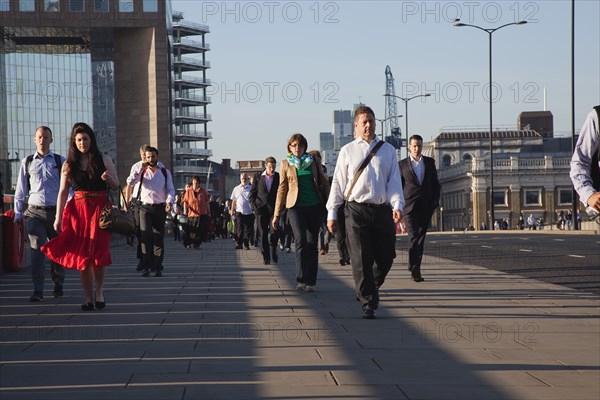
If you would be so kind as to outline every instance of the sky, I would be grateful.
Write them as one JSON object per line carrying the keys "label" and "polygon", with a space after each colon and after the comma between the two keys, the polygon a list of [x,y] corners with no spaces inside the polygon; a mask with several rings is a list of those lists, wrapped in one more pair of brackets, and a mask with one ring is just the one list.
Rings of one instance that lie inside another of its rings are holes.
{"label": "sky", "polygon": [[[209,25],[206,41],[211,47],[206,59],[212,64],[207,74],[213,85],[206,93],[213,98],[207,112],[213,117],[207,128],[214,135],[209,144],[216,162],[229,157],[232,161],[264,159],[273,155],[278,161],[285,156],[287,139],[296,132],[306,135],[310,149],[319,149],[319,132],[332,132],[333,110],[348,109],[361,102],[373,108],[377,118],[385,118],[386,66],[390,65],[395,81],[395,94],[404,97],[430,93],[430,97],[413,99],[408,103],[409,133],[422,135],[427,142],[444,130],[478,127],[486,131],[489,126],[488,73],[489,35],[479,29],[453,26],[454,18],[460,18],[461,22],[491,29],[525,19],[528,24],[507,26],[493,33],[493,107],[494,127],[515,129],[520,111],[544,111],[544,90],[546,94],[546,109],[553,113],[555,134],[570,135],[572,123],[571,110],[571,0],[519,1],[262,1],[213,1],[181,0],[172,2],[173,10],[184,12],[184,20]],[[591,107],[600,103],[600,2],[593,0],[575,0],[575,125],[577,133]],[[405,115],[405,103],[398,100],[397,115]],[[401,117],[398,122],[404,137],[405,121]]]}

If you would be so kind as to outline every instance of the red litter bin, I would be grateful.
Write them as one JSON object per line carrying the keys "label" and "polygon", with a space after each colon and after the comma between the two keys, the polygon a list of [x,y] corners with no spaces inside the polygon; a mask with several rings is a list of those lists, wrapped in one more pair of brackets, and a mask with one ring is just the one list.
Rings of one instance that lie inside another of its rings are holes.
{"label": "red litter bin", "polygon": [[3,252],[3,270],[7,272],[15,272],[23,268],[24,259],[25,233],[23,219],[17,223],[14,222],[14,210],[10,209],[4,214],[0,216],[2,219],[2,234],[3,238],[2,242]]}

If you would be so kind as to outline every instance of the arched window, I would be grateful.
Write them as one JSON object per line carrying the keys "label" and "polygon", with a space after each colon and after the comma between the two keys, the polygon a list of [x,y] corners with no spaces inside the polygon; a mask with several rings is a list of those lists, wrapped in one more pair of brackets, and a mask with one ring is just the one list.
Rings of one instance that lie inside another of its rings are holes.
{"label": "arched window", "polygon": [[462,159],[464,163],[467,163],[472,161],[472,157],[469,153],[463,155]]}
{"label": "arched window", "polygon": [[444,155],[442,158],[442,166],[445,167],[449,167],[451,164],[451,156],[449,155]]}

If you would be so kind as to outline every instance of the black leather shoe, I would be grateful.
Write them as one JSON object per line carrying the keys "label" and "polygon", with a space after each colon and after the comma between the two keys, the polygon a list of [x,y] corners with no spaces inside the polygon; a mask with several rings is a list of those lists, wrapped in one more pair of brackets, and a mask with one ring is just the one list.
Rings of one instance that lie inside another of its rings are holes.
{"label": "black leather shoe", "polygon": [[43,300],[43,293],[41,292],[34,292],[30,297],[30,302],[39,302]]}
{"label": "black leather shoe", "polygon": [[150,271],[149,270],[145,270],[142,275],[144,277],[148,277],[150,275]]}
{"label": "black leather shoe", "polygon": [[238,245],[234,248],[237,250],[244,248],[240,245]]}
{"label": "black leather shoe", "polygon": [[363,318],[366,319],[375,319],[375,310],[368,305],[367,305],[363,307]]}
{"label": "black leather shoe", "polygon": [[94,304],[90,302],[86,302],[88,303],[82,305],[81,307],[82,311],[93,311],[94,309]]}
{"label": "black leather shoe", "polygon": [[158,270],[160,271],[158,271],[155,273],[155,277],[161,277],[163,276],[162,271]]}
{"label": "black leather shoe", "polygon": [[100,310],[104,309],[106,305],[105,301],[99,302],[101,301],[96,301],[95,303],[95,307],[99,310]]}
{"label": "black leather shoe", "polygon": [[413,281],[418,282],[423,282],[424,280],[425,279],[421,276],[420,269],[412,269],[411,272],[411,274]]}

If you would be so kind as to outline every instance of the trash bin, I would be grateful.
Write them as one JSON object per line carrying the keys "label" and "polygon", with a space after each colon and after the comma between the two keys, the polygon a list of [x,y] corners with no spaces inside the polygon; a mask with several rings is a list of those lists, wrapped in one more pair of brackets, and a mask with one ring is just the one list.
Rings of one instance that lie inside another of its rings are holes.
{"label": "trash bin", "polygon": [[3,270],[7,272],[15,272],[23,268],[24,258],[25,232],[23,220],[18,223],[14,223],[14,210],[10,209],[4,214],[0,216],[2,220],[2,236]]}

